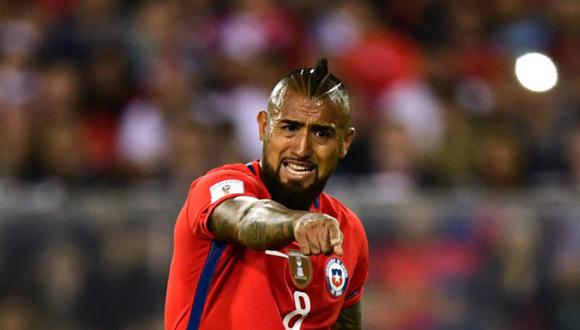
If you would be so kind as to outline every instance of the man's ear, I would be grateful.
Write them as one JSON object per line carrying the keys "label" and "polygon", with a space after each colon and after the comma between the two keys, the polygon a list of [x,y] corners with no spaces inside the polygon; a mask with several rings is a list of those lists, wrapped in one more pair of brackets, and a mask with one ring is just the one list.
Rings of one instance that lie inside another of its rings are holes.
{"label": "man's ear", "polygon": [[268,116],[266,111],[262,109],[258,114],[256,119],[258,124],[259,130],[259,140],[263,142],[265,138],[266,135],[267,123]]}
{"label": "man's ear", "polygon": [[354,127],[349,127],[345,137],[343,143],[339,156],[341,159],[345,157],[346,156],[351,145],[355,137],[356,133],[356,131]]}

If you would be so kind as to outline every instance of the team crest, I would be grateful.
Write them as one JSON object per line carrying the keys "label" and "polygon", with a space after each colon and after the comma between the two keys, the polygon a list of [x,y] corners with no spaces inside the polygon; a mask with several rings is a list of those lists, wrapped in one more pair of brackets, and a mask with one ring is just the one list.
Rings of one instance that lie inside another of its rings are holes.
{"label": "team crest", "polygon": [[328,260],[325,269],[325,275],[328,286],[329,291],[334,297],[338,297],[344,294],[346,288],[348,283],[348,272],[344,264],[339,258],[333,257]]}
{"label": "team crest", "polygon": [[300,251],[292,250],[288,250],[288,254],[289,260],[291,278],[296,287],[303,289],[307,287],[312,281],[312,265],[309,257],[303,255]]}

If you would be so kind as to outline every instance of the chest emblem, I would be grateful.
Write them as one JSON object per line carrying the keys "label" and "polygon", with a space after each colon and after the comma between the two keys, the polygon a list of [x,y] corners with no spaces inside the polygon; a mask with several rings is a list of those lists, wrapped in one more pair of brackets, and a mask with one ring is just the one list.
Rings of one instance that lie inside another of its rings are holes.
{"label": "chest emblem", "polygon": [[348,272],[344,264],[339,258],[333,257],[328,260],[326,264],[325,271],[325,275],[328,288],[329,291],[332,296],[337,297],[341,296],[344,293],[348,283]]}
{"label": "chest emblem", "polygon": [[290,273],[292,281],[298,288],[303,289],[307,287],[312,281],[312,264],[309,258],[303,255],[300,251],[292,250],[288,250],[289,266]]}

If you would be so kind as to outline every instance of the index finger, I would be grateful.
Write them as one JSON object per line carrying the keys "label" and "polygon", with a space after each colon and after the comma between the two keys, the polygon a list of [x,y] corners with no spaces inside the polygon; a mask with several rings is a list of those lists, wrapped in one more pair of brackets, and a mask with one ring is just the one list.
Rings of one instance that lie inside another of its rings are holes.
{"label": "index finger", "polygon": [[342,248],[342,244],[338,244],[338,245],[333,246],[333,250],[336,255],[341,256],[342,256],[343,252]]}
{"label": "index finger", "polygon": [[334,252],[338,255],[342,255],[342,247],[343,235],[338,226],[330,226],[329,231],[328,229],[329,235],[330,243],[333,248]]}

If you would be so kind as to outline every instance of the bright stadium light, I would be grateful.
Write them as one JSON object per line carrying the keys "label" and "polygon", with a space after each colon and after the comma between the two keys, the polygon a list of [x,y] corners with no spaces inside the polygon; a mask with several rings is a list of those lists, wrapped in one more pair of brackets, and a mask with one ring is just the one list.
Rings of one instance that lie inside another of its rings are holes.
{"label": "bright stadium light", "polygon": [[521,56],[516,60],[515,67],[515,73],[518,80],[522,86],[531,91],[536,92],[545,92],[551,89],[556,85],[558,78],[557,68],[552,60],[548,57],[540,53],[528,53]]}

